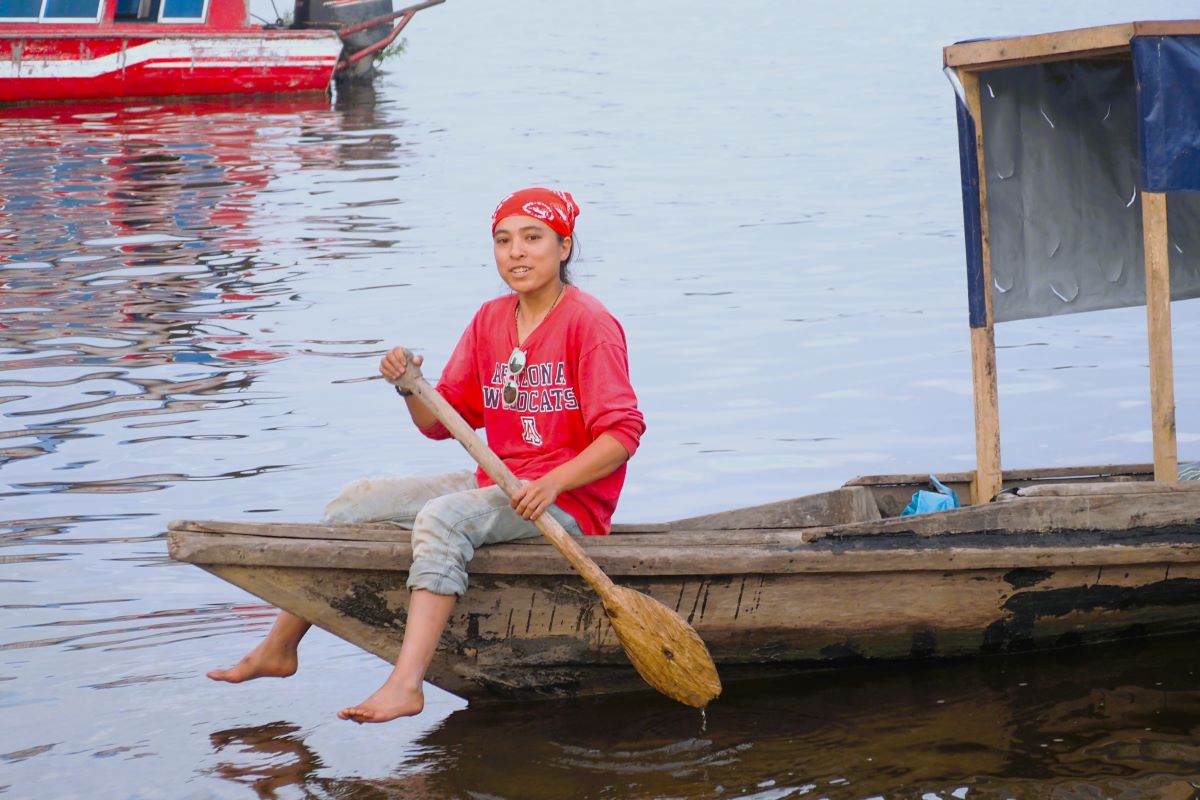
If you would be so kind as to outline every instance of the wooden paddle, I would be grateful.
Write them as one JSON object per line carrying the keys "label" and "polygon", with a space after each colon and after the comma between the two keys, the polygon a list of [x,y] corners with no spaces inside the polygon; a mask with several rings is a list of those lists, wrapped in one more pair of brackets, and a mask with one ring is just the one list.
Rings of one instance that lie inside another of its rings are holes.
{"label": "wooden paddle", "polygon": [[[721,684],[715,666],[705,644],[698,635],[678,614],[647,595],[614,584],[552,515],[543,512],[533,523],[599,595],[611,625],[634,667],[648,684],[665,695],[692,707],[703,708],[721,693]],[[420,369],[408,353],[406,371],[395,383],[418,398],[491,477],[510,497],[522,483],[454,409],[423,377]]]}

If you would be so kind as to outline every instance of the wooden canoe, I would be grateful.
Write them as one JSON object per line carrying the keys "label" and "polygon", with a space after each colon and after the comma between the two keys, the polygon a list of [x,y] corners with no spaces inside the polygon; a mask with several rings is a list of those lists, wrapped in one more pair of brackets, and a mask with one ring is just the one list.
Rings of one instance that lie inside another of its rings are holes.
{"label": "wooden canoe", "polygon": [[[927,475],[857,477],[834,491],[668,523],[617,526],[611,536],[585,539],[586,550],[616,582],[646,593],[678,611],[703,636],[725,681],[840,663],[982,656],[1200,631],[1200,482],[1155,482],[1151,465],[1005,471],[1007,493],[991,503],[908,517],[896,516]],[[594,594],[544,539],[481,548],[471,566],[471,587],[458,605],[427,678],[432,684],[474,701],[584,695],[645,688],[626,659]],[[199,566],[391,662],[396,658],[404,630],[410,549],[407,531],[389,524],[346,525],[181,521],[170,524],[170,556]],[[971,474],[940,475],[964,497]]]}

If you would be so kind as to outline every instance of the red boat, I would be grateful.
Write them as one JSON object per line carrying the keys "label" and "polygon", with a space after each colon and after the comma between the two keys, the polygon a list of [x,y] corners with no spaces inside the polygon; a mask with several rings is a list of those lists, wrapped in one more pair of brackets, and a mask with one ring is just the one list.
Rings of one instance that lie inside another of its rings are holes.
{"label": "red boat", "polygon": [[0,0],[0,104],[89,99],[283,93],[327,91],[335,74],[351,77],[369,72],[375,57],[391,44],[416,11],[445,1],[431,0],[392,13],[390,0],[296,0],[292,23],[252,24],[245,0]]}

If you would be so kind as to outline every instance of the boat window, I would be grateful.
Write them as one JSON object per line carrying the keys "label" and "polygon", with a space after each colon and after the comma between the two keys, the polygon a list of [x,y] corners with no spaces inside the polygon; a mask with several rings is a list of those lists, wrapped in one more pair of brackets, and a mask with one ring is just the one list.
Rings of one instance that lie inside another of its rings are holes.
{"label": "boat window", "polygon": [[44,20],[52,20],[56,22],[94,22],[99,20],[101,0],[45,0],[44,8],[41,15]]}
{"label": "boat window", "polygon": [[39,17],[41,5],[41,0],[0,0],[0,19],[30,19]]}
{"label": "boat window", "polygon": [[153,22],[158,19],[159,11],[159,0],[118,0],[114,18],[116,21],[129,22]]}
{"label": "boat window", "polygon": [[206,15],[208,0],[163,0],[161,13],[159,19],[161,21],[185,22],[190,21],[203,22]]}

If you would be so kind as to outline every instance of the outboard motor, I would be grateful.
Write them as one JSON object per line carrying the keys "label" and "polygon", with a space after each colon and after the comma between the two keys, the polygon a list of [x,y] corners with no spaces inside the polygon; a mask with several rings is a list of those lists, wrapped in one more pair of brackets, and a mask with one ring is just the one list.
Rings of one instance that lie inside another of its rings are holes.
{"label": "outboard motor", "polygon": [[[294,28],[325,28],[335,30],[376,18],[383,18],[392,12],[392,0],[299,0],[295,1]],[[366,29],[343,36],[345,54],[352,53],[368,47],[386,38],[392,32],[392,23],[381,19],[380,23]],[[339,70],[336,75],[339,80],[368,77],[373,71],[374,59],[362,59],[351,67]]]}

